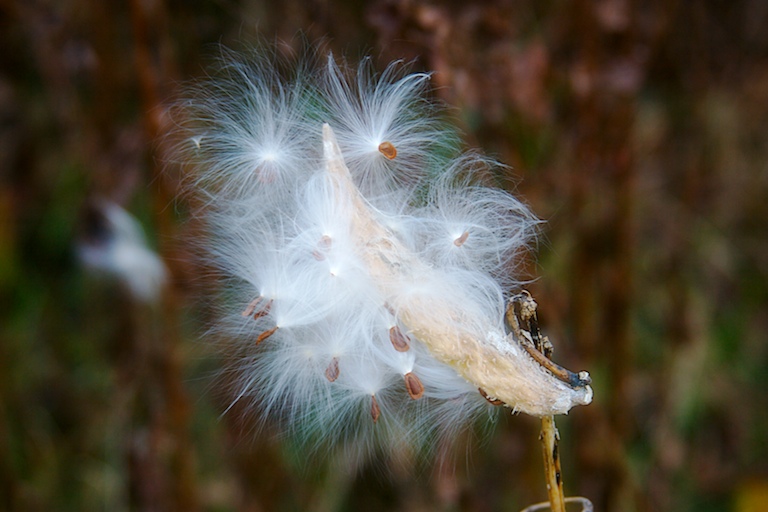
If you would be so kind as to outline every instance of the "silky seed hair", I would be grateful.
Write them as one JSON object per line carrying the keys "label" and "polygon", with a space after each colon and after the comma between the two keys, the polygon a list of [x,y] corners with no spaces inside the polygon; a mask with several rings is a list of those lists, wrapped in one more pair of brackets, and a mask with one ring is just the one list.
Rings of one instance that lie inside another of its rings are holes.
{"label": "silky seed hair", "polygon": [[478,419],[492,418],[499,402],[509,409],[537,415],[562,413],[589,398],[561,383],[537,365],[503,329],[504,299],[520,284],[513,270],[533,237],[538,221],[524,204],[505,191],[480,186],[477,174],[495,163],[475,153],[461,151],[456,135],[440,106],[429,98],[429,74],[409,73],[406,65],[396,62],[377,75],[368,59],[355,68],[328,58],[309,57],[289,65],[272,50],[260,49],[243,58],[226,51],[210,77],[190,86],[176,110],[179,140],[177,156],[187,170],[189,190],[197,195],[209,233],[203,242],[212,264],[222,275],[219,321],[212,331],[225,341],[236,376],[232,399],[252,404],[257,421],[272,421],[310,450],[336,445],[363,458],[376,451],[430,450]]}

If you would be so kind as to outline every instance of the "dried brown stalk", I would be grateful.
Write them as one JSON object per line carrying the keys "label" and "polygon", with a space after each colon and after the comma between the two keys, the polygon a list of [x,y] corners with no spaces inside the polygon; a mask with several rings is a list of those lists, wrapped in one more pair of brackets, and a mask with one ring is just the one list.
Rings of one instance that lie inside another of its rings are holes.
{"label": "dried brown stalk", "polygon": [[[507,312],[507,325],[522,345],[534,359],[560,379],[572,385],[588,385],[590,381],[587,372],[575,374],[551,362],[553,346],[548,337],[540,335],[536,311],[537,305],[530,294],[525,291],[513,297]],[[542,426],[540,436],[544,461],[545,476],[549,501],[536,504],[525,508],[522,512],[531,512],[548,509],[554,512],[566,512],[566,503],[582,503],[582,512],[592,512],[593,506],[587,498],[579,497],[565,498],[563,490],[563,483],[559,452],[559,433],[556,427],[554,416],[546,415],[541,418]]]}

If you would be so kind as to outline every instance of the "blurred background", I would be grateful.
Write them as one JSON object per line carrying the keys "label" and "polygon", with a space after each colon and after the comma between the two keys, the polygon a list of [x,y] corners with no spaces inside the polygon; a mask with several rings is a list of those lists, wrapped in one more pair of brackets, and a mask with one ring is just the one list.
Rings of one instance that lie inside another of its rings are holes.
{"label": "blurred background", "polygon": [[373,1],[335,0],[132,0],[124,3],[77,0],[1,0],[0,5],[0,333],[0,511],[516,511],[546,498],[536,419],[504,416],[488,436],[470,435],[453,464],[421,469],[367,465],[356,473],[339,469],[340,461],[307,458],[254,431],[245,410],[222,413],[231,400],[214,376],[222,359],[201,337],[214,318],[189,242],[198,229],[178,195],[179,169],[165,163],[169,102],[182,81],[202,75],[219,43],[245,50],[261,39],[299,46],[298,31],[352,60],[370,53],[382,66],[391,59],[413,60],[415,69],[434,71],[435,96],[450,105],[468,143],[509,164],[509,183],[547,223],[529,271],[543,329],[556,344],[555,360],[574,370],[589,369],[595,382],[595,402],[558,419],[566,494],[589,496],[598,511],[768,511],[768,2],[757,0],[603,0]]}

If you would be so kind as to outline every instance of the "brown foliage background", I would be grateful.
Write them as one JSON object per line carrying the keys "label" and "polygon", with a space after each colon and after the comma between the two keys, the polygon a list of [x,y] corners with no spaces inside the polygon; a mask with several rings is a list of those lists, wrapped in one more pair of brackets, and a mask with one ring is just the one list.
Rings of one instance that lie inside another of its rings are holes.
{"label": "brown foliage background", "polygon": [[[452,106],[469,142],[511,165],[518,192],[548,224],[530,273],[541,277],[529,287],[538,301],[544,329],[556,343],[556,359],[574,369],[589,369],[595,381],[596,402],[560,420],[566,492],[588,496],[599,510],[762,512],[768,499],[768,236],[768,5],[761,1],[491,0],[484,2],[392,0],[238,1],[132,0],[126,3],[79,0],[0,1],[0,350],[0,510],[516,511],[545,497],[535,420],[521,416],[502,420],[485,443],[470,443],[456,465],[427,470],[361,468],[358,474],[287,451],[269,437],[253,434],[236,411],[219,418],[228,398],[211,387],[218,357],[198,338],[210,314],[195,292],[199,279],[183,241],[196,228],[185,219],[173,172],[163,172],[163,136],[168,130],[166,110],[179,81],[200,75],[218,43],[245,49],[262,39],[299,44],[298,31],[353,59],[370,52],[381,64],[393,59],[414,60],[416,69],[433,70],[437,96]],[[82,231],[85,205],[94,197],[109,198],[138,216],[172,273],[172,284],[158,309],[134,304],[117,284],[89,278],[76,262],[73,244]]]}

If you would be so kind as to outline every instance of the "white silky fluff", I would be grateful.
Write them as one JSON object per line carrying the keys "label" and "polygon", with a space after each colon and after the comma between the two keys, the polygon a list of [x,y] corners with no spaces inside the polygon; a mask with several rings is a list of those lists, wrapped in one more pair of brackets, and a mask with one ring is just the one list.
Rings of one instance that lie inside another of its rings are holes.
{"label": "white silky fluff", "polygon": [[[517,283],[510,270],[532,236],[537,220],[522,203],[504,191],[479,186],[476,173],[494,163],[473,153],[461,153],[455,131],[443,121],[441,109],[427,99],[429,75],[409,73],[397,62],[377,76],[366,60],[356,70],[338,65],[332,56],[318,66],[306,61],[292,67],[262,51],[245,60],[225,55],[215,76],[191,87],[186,99],[179,104],[180,157],[190,171],[192,189],[199,193],[210,232],[206,243],[215,263],[228,276],[219,331],[232,341],[238,378],[233,400],[252,400],[262,418],[271,417],[313,448],[337,442],[363,456],[373,450],[430,447],[494,408],[451,367],[435,359],[420,341],[411,336],[409,350],[400,352],[394,349],[389,332],[394,326],[408,334],[395,309],[386,302],[366,265],[365,241],[355,240],[351,224],[355,210],[324,167],[322,124],[330,124],[356,186],[376,216],[404,246],[434,270],[435,279],[399,283],[403,293],[460,304],[468,317],[481,316],[479,324],[501,326],[505,297]],[[423,397],[410,398],[403,379],[411,372],[424,386]],[[388,141],[398,153],[390,160],[378,148]],[[336,360],[339,376],[332,382],[326,375]],[[372,395],[380,412],[374,422]],[[248,316],[240,314],[261,297]],[[278,327],[257,345],[256,338]]]}

